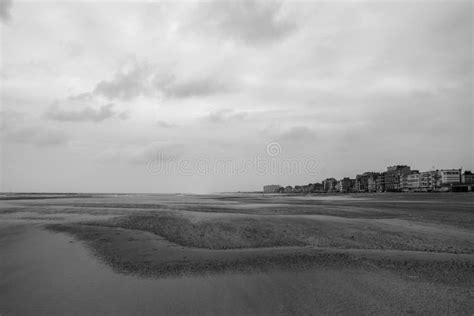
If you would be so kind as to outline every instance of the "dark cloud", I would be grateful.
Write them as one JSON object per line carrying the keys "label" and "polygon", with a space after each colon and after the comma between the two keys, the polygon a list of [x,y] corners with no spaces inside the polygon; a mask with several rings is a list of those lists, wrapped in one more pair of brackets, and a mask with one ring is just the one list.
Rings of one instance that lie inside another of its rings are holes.
{"label": "dark cloud", "polygon": [[106,97],[110,99],[115,99],[130,100],[146,93],[154,76],[152,66],[145,64],[135,64],[132,68],[127,71],[123,71],[117,72],[111,80],[98,82],[93,92],[94,94],[98,94]]}
{"label": "dark cloud", "polygon": [[0,3],[0,20],[5,22],[10,20],[11,18],[11,14],[10,12],[12,7],[13,1],[11,0],[1,0]]}
{"label": "dark cloud", "polygon": [[282,4],[274,1],[226,1],[203,3],[200,7],[199,13],[191,21],[190,27],[195,30],[200,30],[204,29],[213,32],[218,33],[225,38],[229,38],[253,44],[257,44],[266,43],[278,40],[286,36],[295,30],[296,25],[286,20],[282,16]]}
{"label": "dark cloud", "polygon": [[56,104],[51,106],[45,114],[46,118],[53,120],[59,121],[78,122],[88,121],[99,122],[114,117],[125,118],[128,116],[123,113],[118,113],[113,110],[114,104],[109,104],[101,106],[98,110],[90,107],[85,107],[80,110],[66,110],[62,109]]}

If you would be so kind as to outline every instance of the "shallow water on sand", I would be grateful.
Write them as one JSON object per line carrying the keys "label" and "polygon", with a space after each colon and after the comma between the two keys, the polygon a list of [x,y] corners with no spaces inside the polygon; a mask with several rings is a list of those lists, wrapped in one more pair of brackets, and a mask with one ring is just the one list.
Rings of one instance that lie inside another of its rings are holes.
{"label": "shallow water on sand", "polygon": [[[43,230],[38,224],[0,223],[0,315],[30,315],[111,314],[115,315],[160,314],[168,315],[185,314],[233,314],[237,315],[306,314],[317,313],[334,314],[411,312],[438,296],[443,297],[443,292],[433,293],[435,289],[424,283],[405,282],[390,274],[374,274],[356,270],[287,271],[275,271],[267,273],[243,274],[234,273],[205,276],[195,276],[176,278],[148,279],[116,273],[106,265],[98,261],[83,244],[66,235]],[[443,306],[448,310],[453,310],[453,306]],[[417,299],[411,300],[416,294]]]}
{"label": "shallow water on sand", "polygon": [[0,311],[2,315],[25,314],[33,315],[72,314],[197,314],[272,314],[285,311],[292,307],[282,300],[278,300],[268,293],[268,283],[278,281],[265,274],[244,275],[232,274],[223,276],[189,277],[162,279],[147,279],[115,273],[108,267],[94,259],[83,246],[67,235],[51,233],[40,228],[23,225],[3,226],[0,243],[2,255],[0,266],[3,275],[0,281]]}

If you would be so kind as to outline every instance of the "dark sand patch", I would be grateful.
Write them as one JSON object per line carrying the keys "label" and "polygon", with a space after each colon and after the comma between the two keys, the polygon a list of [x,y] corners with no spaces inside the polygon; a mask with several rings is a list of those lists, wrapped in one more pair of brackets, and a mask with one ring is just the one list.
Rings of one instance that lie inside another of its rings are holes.
{"label": "dark sand patch", "polygon": [[92,252],[117,272],[147,277],[164,277],[188,275],[204,275],[231,272],[243,272],[247,273],[266,272],[274,270],[302,271],[310,269],[360,269],[366,271],[376,271],[383,270],[392,272],[412,281],[432,282],[470,287],[474,286],[474,255],[466,255],[392,250],[387,251],[375,250],[326,249],[311,247],[293,247],[214,250],[182,247],[154,234],[136,230],[91,225],[71,224],[53,224],[46,226],[49,230],[68,233],[85,242]]}
{"label": "dark sand patch", "polygon": [[88,224],[106,227],[115,227],[150,232],[163,237],[169,241],[187,247],[214,249],[228,249],[303,246],[310,246],[322,248],[347,249],[356,249],[403,250],[474,254],[474,233],[442,225],[394,220],[385,220],[351,219],[332,216],[239,216],[222,214],[218,216],[205,216],[199,220],[195,220],[195,214],[179,212],[149,212],[119,217],[106,221],[91,222]]}
{"label": "dark sand patch", "polygon": [[46,226],[49,230],[68,233],[85,242],[95,254],[105,262],[113,267],[116,271],[135,274],[143,276],[165,277],[189,274],[211,274],[231,271],[238,272],[260,272],[276,268],[284,268],[296,270],[315,265],[334,267],[348,265],[351,260],[348,255],[340,254],[324,254],[320,251],[294,247],[222,250],[202,249],[182,247],[154,234],[136,230],[80,224],[62,225],[53,224]]}

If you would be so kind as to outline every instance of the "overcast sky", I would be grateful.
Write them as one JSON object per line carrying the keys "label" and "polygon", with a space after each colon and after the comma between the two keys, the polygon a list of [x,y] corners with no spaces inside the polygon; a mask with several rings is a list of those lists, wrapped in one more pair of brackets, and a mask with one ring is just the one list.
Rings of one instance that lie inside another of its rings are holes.
{"label": "overcast sky", "polygon": [[[472,2],[321,2],[255,2],[251,1],[205,2],[26,2],[2,0],[0,10],[1,28],[0,191],[149,192],[202,192],[259,190],[265,184],[292,185],[320,181],[327,177],[339,178],[373,170],[382,171],[391,164],[407,164],[422,171],[434,168],[473,168],[473,69]],[[234,164],[235,171],[215,166],[217,161]],[[302,168],[277,169],[284,161],[288,161]],[[256,166],[257,160],[267,166]]]}

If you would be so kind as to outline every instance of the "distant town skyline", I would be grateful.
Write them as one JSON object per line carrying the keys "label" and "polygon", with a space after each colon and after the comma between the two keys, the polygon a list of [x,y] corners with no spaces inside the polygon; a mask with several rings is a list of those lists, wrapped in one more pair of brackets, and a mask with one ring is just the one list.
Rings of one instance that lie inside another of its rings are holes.
{"label": "distant town skyline", "polygon": [[[331,177],[337,178],[372,170],[382,170],[388,165],[407,164],[421,170],[457,168],[473,171],[473,82],[472,1],[408,2],[243,1],[207,2],[194,1],[96,2],[70,1],[56,2],[0,1],[1,56],[0,61],[0,191],[36,192],[167,192],[201,193],[229,191],[258,191],[268,183],[305,184]],[[279,161],[288,157],[302,164],[310,160],[316,164],[316,173],[270,173],[250,171],[237,175],[225,172],[157,173],[150,169],[150,162],[182,164],[191,161],[199,168],[199,161],[230,160],[236,163],[251,161],[257,156]],[[274,142],[281,148],[277,156],[269,155],[267,146]]]}
{"label": "distant town skyline", "polygon": [[389,166],[383,171],[367,171],[354,175],[347,175],[339,179],[332,177],[306,184],[291,185],[287,184],[268,184],[263,187],[263,193],[329,193],[336,192],[347,193],[370,192],[472,192],[474,185],[474,174],[469,170],[463,170],[460,168],[423,170],[413,169],[407,165],[395,165]]}

